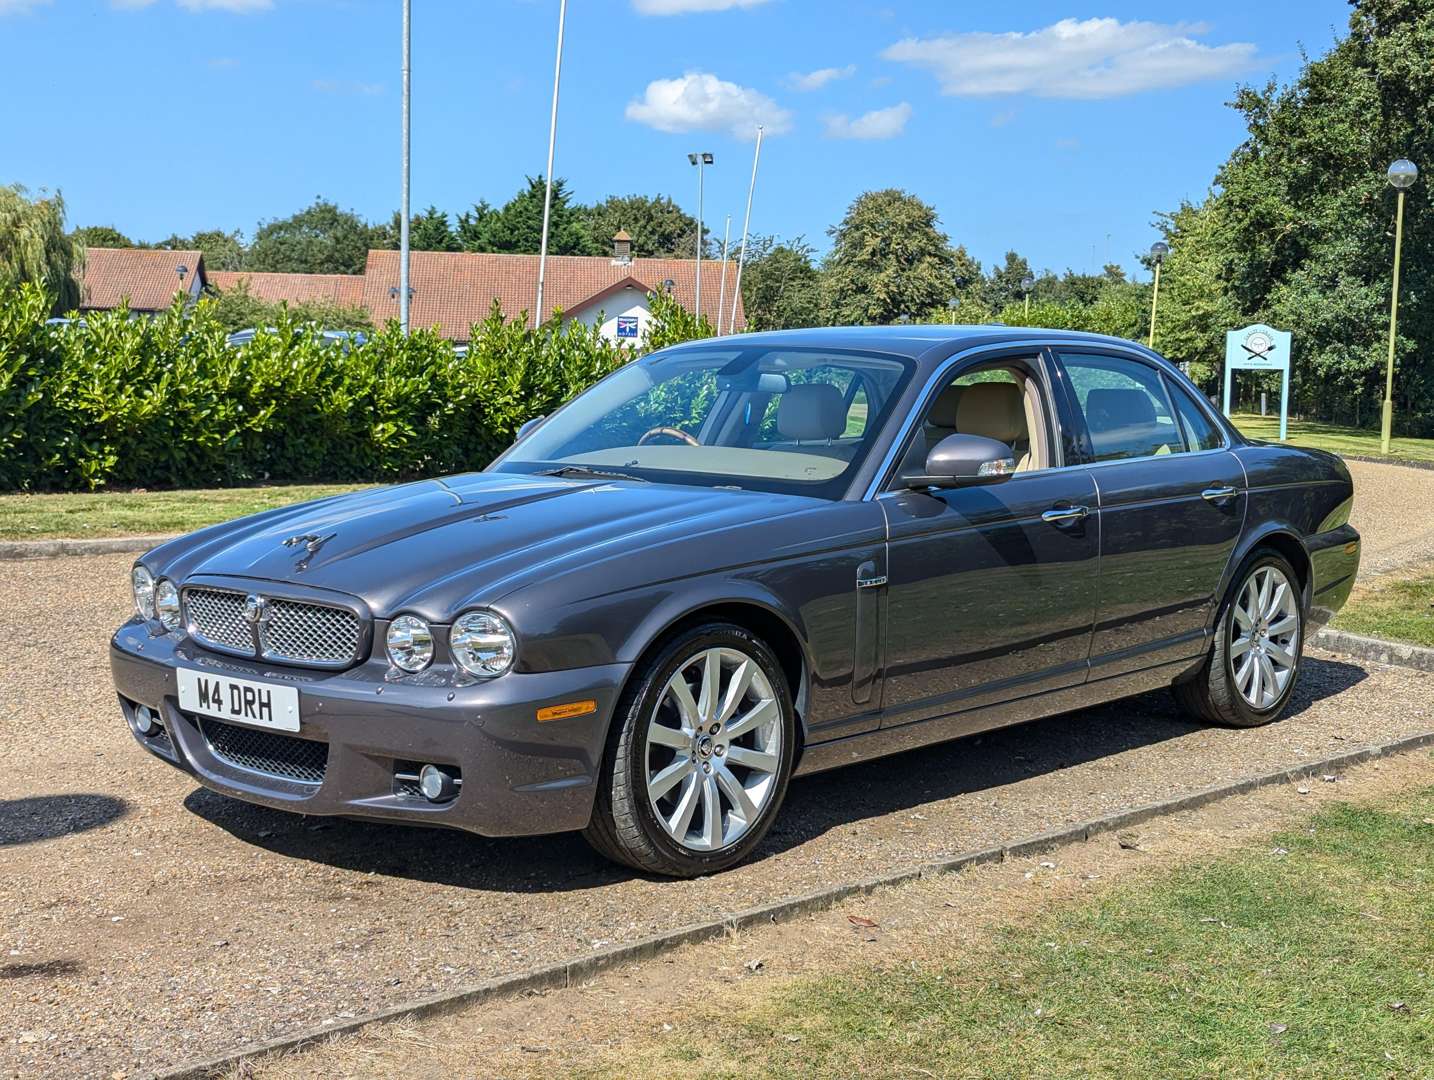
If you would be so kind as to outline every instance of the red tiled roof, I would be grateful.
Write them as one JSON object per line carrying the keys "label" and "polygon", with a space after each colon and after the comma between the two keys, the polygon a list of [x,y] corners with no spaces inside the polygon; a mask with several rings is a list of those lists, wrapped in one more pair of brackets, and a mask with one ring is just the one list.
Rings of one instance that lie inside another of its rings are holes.
{"label": "red tiled roof", "polygon": [[[200,250],[167,250],[87,248],[81,288],[81,308],[102,310],[118,307],[127,297],[130,310],[139,311],[158,311],[169,307],[176,292],[189,290],[197,273],[202,283],[207,280]],[[182,281],[177,272],[181,265],[188,270]]]}
{"label": "red tiled roof", "polygon": [[222,292],[236,287],[242,282],[246,283],[250,296],[269,303],[284,301],[297,304],[318,301],[333,303],[348,307],[358,307],[364,303],[364,279],[361,275],[286,273],[238,271],[212,271],[206,277],[212,287]]}
{"label": "red tiled roof", "polygon": [[[538,256],[479,253],[412,252],[410,265],[411,323],[415,328],[437,325],[446,338],[468,341],[470,325],[486,318],[495,298],[510,319],[532,308],[535,301]],[[657,289],[666,280],[672,280],[674,297],[691,311],[695,306],[695,262],[690,259],[635,258],[622,264],[609,257],[549,256],[546,271],[544,317],[558,310],[574,312],[588,305],[594,298],[631,278],[648,291]],[[370,250],[364,278],[364,303],[376,325],[398,316],[399,251]],[[721,261],[704,260],[702,274],[704,313],[715,323],[722,271]],[[728,267],[727,302],[729,315],[735,286],[736,263]],[[734,332],[745,329],[745,315],[739,298]]]}

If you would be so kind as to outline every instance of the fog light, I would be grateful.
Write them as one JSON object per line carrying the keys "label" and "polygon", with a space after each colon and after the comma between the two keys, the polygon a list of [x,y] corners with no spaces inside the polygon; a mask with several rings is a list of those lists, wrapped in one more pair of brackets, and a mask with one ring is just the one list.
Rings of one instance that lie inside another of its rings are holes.
{"label": "fog light", "polygon": [[130,712],[130,726],[136,735],[147,738],[157,733],[161,726],[156,716],[148,706],[141,704],[136,704]]}
{"label": "fog light", "polygon": [[419,788],[422,795],[431,802],[444,802],[450,800],[457,794],[458,780],[445,770],[432,764],[425,764],[419,774]]}

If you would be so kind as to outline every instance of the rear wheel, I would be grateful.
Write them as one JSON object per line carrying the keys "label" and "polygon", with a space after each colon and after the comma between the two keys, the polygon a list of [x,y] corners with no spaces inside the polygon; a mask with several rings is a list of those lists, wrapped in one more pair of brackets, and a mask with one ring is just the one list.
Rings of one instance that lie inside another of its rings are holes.
{"label": "rear wheel", "polygon": [[1284,710],[1295,688],[1302,658],[1304,615],[1303,599],[1295,571],[1283,556],[1267,548],[1255,551],[1241,567],[1224,602],[1210,655],[1196,676],[1173,687],[1183,711],[1203,721],[1231,726],[1252,727],[1271,722]]}
{"label": "rear wheel", "polygon": [[584,835],[601,854],[641,870],[671,876],[692,877],[721,870],[743,860],[762,839],[784,798],[793,760],[795,723],[790,694],[781,666],[765,643],[738,625],[711,622],[680,633],[641,664],[616,711],[592,821]]}

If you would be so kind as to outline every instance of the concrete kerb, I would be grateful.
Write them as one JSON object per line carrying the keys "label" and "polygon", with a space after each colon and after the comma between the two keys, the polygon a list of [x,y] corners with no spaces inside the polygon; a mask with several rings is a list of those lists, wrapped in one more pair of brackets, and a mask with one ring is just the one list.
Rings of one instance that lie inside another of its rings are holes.
{"label": "concrete kerb", "polygon": [[700,943],[759,924],[772,924],[828,909],[841,901],[920,878],[953,873],[979,865],[1038,854],[1062,846],[1270,786],[1328,774],[1361,762],[1434,745],[1434,730],[1208,788],[1166,800],[1106,815],[1089,821],[1003,845],[960,854],[953,857],[735,912],[722,918],[654,935],[636,942],[604,949],[591,955],[508,976],[486,980],[475,985],[373,1013],[339,1024],[256,1044],[157,1074],[158,1080],[202,1080],[232,1068],[245,1059],[304,1047],[338,1034],[351,1033],[369,1025],[402,1018],[430,1016],[485,1001],[527,992],[567,987],[615,967],[647,959],[683,945]]}
{"label": "concrete kerb", "polygon": [[1329,651],[1353,656],[1359,659],[1391,665],[1409,667],[1428,672],[1434,672],[1434,649],[1396,641],[1359,635],[1343,631],[1323,628],[1313,637],[1311,644]]}
{"label": "concrete kerb", "polygon": [[54,558],[68,556],[90,556],[123,553],[138,553],[147,551],[175,537],[168,535],[151,535],[90,539],[65,538],[38,540],[0,541],[0,560],[18,560]]}

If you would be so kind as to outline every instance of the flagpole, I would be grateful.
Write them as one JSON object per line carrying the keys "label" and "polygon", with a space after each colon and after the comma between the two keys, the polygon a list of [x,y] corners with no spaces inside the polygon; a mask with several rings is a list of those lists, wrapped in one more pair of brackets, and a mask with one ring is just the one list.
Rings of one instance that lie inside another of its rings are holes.
{"label": "flagpole", "polygon": [[722,320],[725,306],[731,215],[727,214],[724,229],[724,238],[722,248],[722,266],[716,324],[716,336],[722,336]]}
{"label": "flagpole", "polygon": [[402,333],[406,336],[410,329],[410,222],[411,218],[410,195],[411,149],[411,0],[402,0],[402,120],[401,124],[402,160],[400,245],[399,319]]}
{"label": "flagpole", "polygon": [[752,174],[749,189],[738,265],[736,274],[733,298],[727,326],[729,334],[735,327],[735,314],[740,297],[740,288],[747,250],[751,212],[764,129],[761,124],[757,128],[757,133]]}
{"label": "flagpole", "polygon": [[553,182],[556,130],[559,102],[559,92],[563,50],[566,4],[567,0],[560,0],[557,43],[550,124],[550,134],[547,158],[546,181],[536,300],[533,318],[535,329],[542,320],[546,261],[548,248]]}

